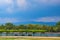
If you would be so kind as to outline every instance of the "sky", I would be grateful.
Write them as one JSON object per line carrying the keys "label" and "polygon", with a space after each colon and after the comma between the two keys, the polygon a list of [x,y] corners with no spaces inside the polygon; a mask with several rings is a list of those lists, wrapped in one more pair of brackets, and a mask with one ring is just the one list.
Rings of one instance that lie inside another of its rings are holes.
{"label": "sky", "polygon": [[11,22],[13,23],[24,22],[22,23],[27,22],[56,22],[60,21],[60,0],[0,0],[0,23],[4,23]]}

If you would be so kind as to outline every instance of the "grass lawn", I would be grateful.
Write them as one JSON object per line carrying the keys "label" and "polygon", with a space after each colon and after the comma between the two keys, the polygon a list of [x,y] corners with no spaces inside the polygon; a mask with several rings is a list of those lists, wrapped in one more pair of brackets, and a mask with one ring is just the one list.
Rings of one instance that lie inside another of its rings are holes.
{"label": "grass lawn", "polygon": [[42,38],[44,37],[40,38],[30,38],[24,37],[21,37],[17,38],[0,38],[0,40],[60,40],[60,38]]}
{"label": "grass lawn", "polygon": [[5,39],[1,38],[0,39],[1,40],[60,40],[60,39],[54,38],[3,38]]}
{"label": "grass lawn", "polygon": [[31,30],[27,29],[15,30],[6,30],[2,29],[4,30],[0,30],[0,32],[46,32],[48,30]]}

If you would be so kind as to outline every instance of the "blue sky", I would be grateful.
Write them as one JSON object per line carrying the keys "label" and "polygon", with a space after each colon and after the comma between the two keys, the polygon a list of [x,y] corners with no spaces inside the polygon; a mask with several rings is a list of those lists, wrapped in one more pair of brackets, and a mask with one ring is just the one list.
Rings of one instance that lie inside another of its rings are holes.
{"label": "blue sky", "polygon": [[60,21],[60,0],[0,0],[0,23],[13,22],[11,23],[24,22],[56,22]]}

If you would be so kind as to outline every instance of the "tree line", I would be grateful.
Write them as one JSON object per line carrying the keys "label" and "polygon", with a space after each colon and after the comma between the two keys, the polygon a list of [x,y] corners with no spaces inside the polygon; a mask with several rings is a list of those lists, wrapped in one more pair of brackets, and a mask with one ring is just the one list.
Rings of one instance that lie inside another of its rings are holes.
{"label": "tree line", "polygon": [[51,25],[52,26],[46,25],[35,24],[31,24],[21,25],[15,25],[12,23],[6,23],[3,25],[4,24],[0,25],[0,30],[46,30],[48,32],[60,32],[60,22],[57,22],[56,25],[53,26]]}

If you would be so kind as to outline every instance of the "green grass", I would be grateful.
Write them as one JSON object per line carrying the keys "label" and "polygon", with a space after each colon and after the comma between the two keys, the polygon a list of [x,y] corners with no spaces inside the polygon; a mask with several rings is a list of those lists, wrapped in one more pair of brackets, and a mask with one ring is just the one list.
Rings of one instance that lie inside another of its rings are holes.
{"label": "green grass", "polygon": [[34,36],[36,37],[30,36],[0,36],[0,40],[60,40],[60,37],[40,37]]}
{"label": "green grass", "polygon": [[0,38],[0,40],[60,40],[60,38]]}
{"label": "green grass", "polygon": [[46,32],[46,30],[0,30],[0,32]]}

